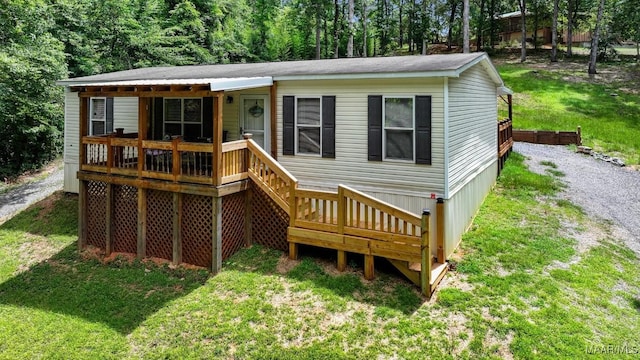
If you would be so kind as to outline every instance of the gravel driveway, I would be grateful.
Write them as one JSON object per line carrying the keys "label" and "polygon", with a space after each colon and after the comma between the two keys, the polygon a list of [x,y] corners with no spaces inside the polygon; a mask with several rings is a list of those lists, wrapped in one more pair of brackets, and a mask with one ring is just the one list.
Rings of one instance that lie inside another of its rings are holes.
{"label": "gravel driveway", "polygon": [[25,184],[10,190],[4,194],[0,194],[0,225],[15,215],[25,209],[29,206],[49,196],[54,192],[58,190],[62,190],[63,184],[63,176],[64,172],[62,167],[53,172],[44,179]]}
{"label": "gravel driveway", "polygon": [[613,235],[622,241],[640,257],[640,172],[624,167],[619,167],[603,161],[597,160],[587,155],[576,153],[563,146],[553,146],[516,142],[513,149],[527,158],[526,163],[532,172],[543,173],[550,168],[540,164],[541,161],[551,161],[558,166],[556,170],[563,172],[566,176],[559,178],[568,185],[560,196],[583,208],[588,215],[611,221],[613,225]]}

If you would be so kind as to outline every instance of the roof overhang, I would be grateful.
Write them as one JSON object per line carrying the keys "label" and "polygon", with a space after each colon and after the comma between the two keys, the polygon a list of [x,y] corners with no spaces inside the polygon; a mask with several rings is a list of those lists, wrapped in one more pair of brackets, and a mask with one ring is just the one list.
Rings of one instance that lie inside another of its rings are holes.
{"label": "roof overhang", "polygon": [[155,79],[133,80],[109,81],[80,81],[66,80],[58,81],[57,84],[60,85],[78,88],[87,87],[125,87],[148,86],[195,85],[209,85],[211,91],[231,91],[254,88],[269,86],[273,85],[273,77],[243,77],[241,78],[213,78],[179,79]]}
{"label": "roof overhang", "polygon": [[511,89],[503,85],[497,88],[497,94],[498,96],[507,95],[513,95],[514,93]]}

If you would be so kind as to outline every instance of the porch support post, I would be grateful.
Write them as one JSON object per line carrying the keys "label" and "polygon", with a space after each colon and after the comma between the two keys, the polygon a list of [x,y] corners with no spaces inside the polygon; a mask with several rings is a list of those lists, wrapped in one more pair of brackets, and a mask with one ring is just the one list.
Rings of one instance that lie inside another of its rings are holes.
{"label": "porch support post", "polygon": [[149,98],[139,97],[138,100],[138,170],[138,178],[142,178],[142,172],[144,168],[145,157],[142,145],[143,145],[143,140],[145,140],[147,135],[148,120],[149,106]]}
{"label": "porch support post", "polygon": [[112,224],[113,202],[113,183],[106,183],[106,195],[105,227],[105,252],[106,256],[110,255],[112,251],[112,241],[113,237],[112,230]]}
{"label": "porch support post", "polygon": [[86,182],[82,180],[79,180],[79,189],[78,212],[78,248],[81,252],[86,246],[86,236],[87,232],[86,225],[86,217],[87,205],[86,207],[87,189]]}
{"label": "porch support post", "polygon": [[80,134],[79,135],[80,139],[79,144],[79,164],[81,169],[84,164],[86,164],[86,148],[82,141],[84,136],[88,136],[88,126],[89,98],[85,97],[81,97],[79,103],[80,101],[80,107],[79,112],[80,116],[79,123]]}
{"label": "porch support post", "polygon": [[146,202],[147,196],[147,190],[140,187],[138,190],[138,202],[137,243],[137,257],[140,259],[146,257],[146,222],[147,206]]}
{"label": "porch support post", "polygon": [[507,95],[508,101],[508,111],[509,119],[512,120],[513,120],[512,107],[512,95],[510,94]]}
{"label": "porch support post", "polygon": [[221,269],[222,263],[222,197],[213,196],[212,201],[212,266],[211,270],[214,274],[218,273]]}
{"label": "porch support post", "polygon": [[270,89],[270,126],[271,156],[277,160],[278,149],[277,148],[277,83],[274,81]]}
{"label": "porch support post", "polygon": [[182,243],[181,234],[182,212],[182,193],[173,192],[173,254],[172,259],[174,264],[178,264],[182,262]]}
{"label": "porch support post", "polygon": [[346,270],[347,260],[346,251],[342,250],[338,250],[337,253],[337,270],[341,272],[342,272]]}
{"label": "porch support post", "polygon": [[213,168],[213,182],[214,186],[219,186],[222,182],[222,173],[221,169],[222,163],[222,152],[223,130],[223,114],[224,92],[217,92],[214,96],[213,115],[214,113],[213,124],[213,152],[212,156],[213,160],[212,164]]}

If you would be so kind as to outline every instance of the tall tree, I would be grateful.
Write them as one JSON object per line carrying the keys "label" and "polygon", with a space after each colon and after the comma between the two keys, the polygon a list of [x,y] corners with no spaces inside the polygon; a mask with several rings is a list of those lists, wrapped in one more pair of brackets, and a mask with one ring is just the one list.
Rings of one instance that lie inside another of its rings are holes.
{"label": "tall tree", "polygon": [[552,30],[552,43],[551,58],[551,62],[557,62],[557,53],[558,47],[557,40],[558,36],[557,32],[558,26],[559,1],[560,0],[553,0],[553,7]]}
{"label": "tall tree", "polygon": [[521,15],[521,56],[520,61],[525,63],[526,59],[526,0],[518,0],[518,4],[520,9]]}
{"label": "tall tree", "polygon": [[566,54],[569,58],[573,56],[572,48],[573,42],[573,35],[574,15],[575,7],[574,5],[577,0],[567,0],[567,36],[566,40],[567,48]]}
{"label": "tall tree", "polygon": [[600,0],[597,15],[594,32],[593,32],[591,44],[590,59],[588,69],[588,74],[592,76],[597,73],[596,69],[596,65],[598,52],[598,44],[600,36],[601,26],[602,19],[604,11],[605,0]]}
{"label": "tall tree", "polygon": [[362,26],[363,30],[362,31],[363,35],[362,52],[362,56],[367,58],[368,54],[368,40],[369,42],[367,29],[368,15],[368,0],[362,0]]}
{"label": "tall tree", "polygon": [[463,53],[468,53],[470,52],[469,35],[470,37],[469,30],[469,16],[470,8],[469,0],[464,0],[463,3]]}
{"label": "tall tree", "polygon": [[349,32],[348,36],[347,53],[347,57],[353,57],[354,45],[354,17],[355,7],[354,0],[348,0],[348,32]]}
{"label": "tall tree", "polygon": [[450,3],[450,14],[448,26],[447,42],[447,46],[448,50],[452,50],[453,36],[453,31],[456,14],[457,7],[459,2],[457,1],[459,0],[450,0],[449,5]]}

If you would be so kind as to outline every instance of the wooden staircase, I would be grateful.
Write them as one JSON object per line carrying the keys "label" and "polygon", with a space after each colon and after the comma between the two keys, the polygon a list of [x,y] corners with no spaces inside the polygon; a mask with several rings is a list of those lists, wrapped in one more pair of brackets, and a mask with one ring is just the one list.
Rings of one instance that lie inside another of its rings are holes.
{"label": "wooden staircase", "polygon": [[246,161],[248,177],[289,215],[290,221],[287,236],[290,258],[296,259],[298,255],[298,245],[303,244],[338,250],[338,270],[343,271],[346,267],[346,252],[363,254],[365,258],[364,274],[367,279],[374,278],[374,257],[384,257],[410,280],[420,287],[424,295],[430,297],[437,285],[444,276],[448,267],[442,251],[441,236],[437,239],[437,262],[431,250],[430,212],[426,210],[419,216],[342,185],[335,192],[312,190],[298,188],[298,180],[252,140],[247,140],[247,157]]}

